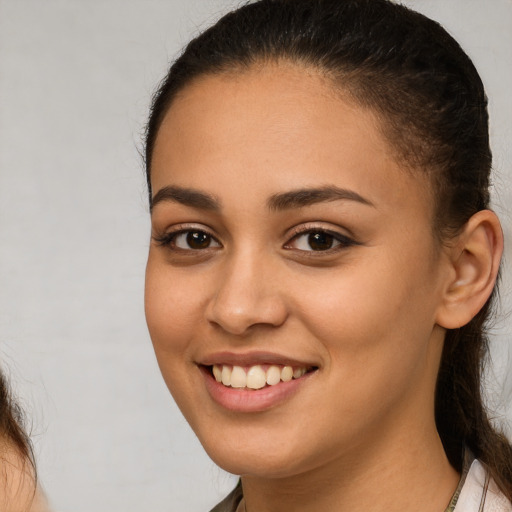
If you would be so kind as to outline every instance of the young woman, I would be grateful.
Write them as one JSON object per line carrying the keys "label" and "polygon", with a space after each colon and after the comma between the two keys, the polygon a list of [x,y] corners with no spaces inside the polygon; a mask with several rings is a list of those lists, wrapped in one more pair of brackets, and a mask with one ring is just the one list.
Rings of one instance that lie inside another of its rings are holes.
{"label": "young woman", "polygon": [[388,0],[260,0],[237,9],[192,41],[174,64],[155,97],[147,130],[146,157],[152,227],[146,286],[146,316],[159,364],[169,389],[209,455],[220,467],[241,476],[241,484],[215,511],[410,511],[420,512],[512,510],[512,447],[490,423],[481,396],[481,371],[487,343],[483,327],[491,307],[504,242],[499,221],[489,207],[490,155],[485,91],[477,72],[462,49],[437,23]]}

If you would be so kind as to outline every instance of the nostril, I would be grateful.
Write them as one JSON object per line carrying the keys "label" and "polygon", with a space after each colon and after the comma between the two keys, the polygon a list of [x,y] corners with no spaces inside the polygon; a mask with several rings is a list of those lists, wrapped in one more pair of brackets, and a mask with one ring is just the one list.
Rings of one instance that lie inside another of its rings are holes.
{"label": "nostril", "polygon": [[276,287],[275,279],[270,279],[263,273],[261,259],[256,260],[254,253],[246,253],[230,261],[226,272],[221,272],[218,277],[217,288],[206,308],[205,313],[206,319],[212,324],[231,334],[238,336],[243,336],[256,325],[265,325],[275,327],[282,325],[286,319],[288,314],[285,302],[280,292]]}
{"label": "nostril", "polygon": [[288,314],[284,305],[274,304],[255,304],[253,308],[238,306],[230,308],[217,305],[208,310],[206,316],[208,321],[213,325],[231,334],[238,336],[243,336],[253,331],[257,326],[279,327],[286,321]]}

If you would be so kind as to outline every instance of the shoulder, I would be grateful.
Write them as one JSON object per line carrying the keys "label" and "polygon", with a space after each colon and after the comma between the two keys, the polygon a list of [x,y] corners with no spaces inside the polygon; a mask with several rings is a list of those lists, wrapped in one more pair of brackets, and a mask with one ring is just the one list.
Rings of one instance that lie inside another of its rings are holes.
{"label": "shoulder", "polygon": [[459,497],[454,512],[512,512],[512,505],[499,489],[495,482],[490,477],[484,465],[479,460],[474,460],[471,465]]}

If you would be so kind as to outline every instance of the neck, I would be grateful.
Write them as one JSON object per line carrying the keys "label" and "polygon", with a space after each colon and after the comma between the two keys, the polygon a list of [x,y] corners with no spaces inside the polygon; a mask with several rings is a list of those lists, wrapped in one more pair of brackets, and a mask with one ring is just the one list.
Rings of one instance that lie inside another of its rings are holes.
{"label": "neck", "polygon": [[342,460],[337,459],[303,474],[277,479],[242,477],[242,481],[247,512],[282,512],[288,510],[299,512],[345,512],[357,510],[365,510],[373,512],[410,512],[444,512],[458,483],[459,476],[449,463],[435,428],[420,433],[416,430],[405,432],[392,439],[381,430],[374,437],[375,441],[346,454]]}

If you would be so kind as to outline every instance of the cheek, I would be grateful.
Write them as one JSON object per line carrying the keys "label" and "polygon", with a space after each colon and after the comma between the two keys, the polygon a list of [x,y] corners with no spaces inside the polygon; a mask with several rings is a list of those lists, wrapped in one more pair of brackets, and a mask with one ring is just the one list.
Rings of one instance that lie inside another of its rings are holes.
{"label": "cheek", "polygon": [[432,326],[429,312],[420,307],[422,293],[417,293],[412,283],[395,283],[391,280],[367,271],[357,278],[343,280],[344,285],[326,282],[322,290],[310,290],[308,304],[302,303],[301,307],[303,323],[322,346],[326,355],[325,388],[330,390],[330,406],[326,421],[336,429],[340,437],[353,435],[357,431],[364,432],[367,427],[376,426],[400,405],[429,400],[438,364],[439,347],[431,342]]}
{"label": "cheek", "polygon": [[159,358],[167,353],[174,355],[184,352],[199,320],[198,316],[201,309],[201,297],[198,292],[197,285],[193,280],[184,279],[153,261],[150,255],[146,272],[145,295],[145,313],[148,327],[157,357]]}
{"label": "cheek", "polygon": [[168,388],[185,417],[190,418],[193,410],[193,406],[198,400],[197,395],[192,401],[190,391],[196,388],[193,380],[197,373],[197,368],[191,355],[191,341],[196,334],[200,320],[198,313],[200,301],[195,284],[171,272],[168,266],[152,259],[150,254],[146,272],[145,295],[145,309],[146,319],[158,364],[165,382]]}
{"label": "cheek", "polygon": [[414,254],[406,255],[387,254],[377,249],[379,256],[366,258],[330,274],[309,282],[308,294],[291,293],[302,300],[298,308],[307,327],[328,349],[331,364],[339,365],[349,372],[385,370],[388,365],[404,366],[408,359],[417,358],[424,353],[434,326],[436,297],[435,276],[428,268],[409,263],[417,261]]}

